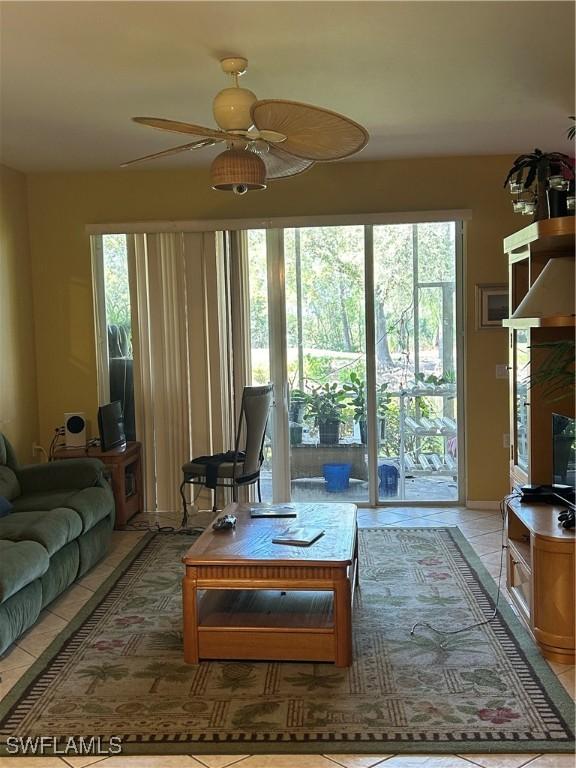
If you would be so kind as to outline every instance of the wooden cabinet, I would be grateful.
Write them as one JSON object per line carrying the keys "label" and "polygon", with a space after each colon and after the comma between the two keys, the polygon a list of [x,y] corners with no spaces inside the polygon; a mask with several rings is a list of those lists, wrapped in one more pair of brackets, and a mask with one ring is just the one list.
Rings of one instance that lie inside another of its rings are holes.
{"label": "wooden cabinet", "polygon": [[55,451],[54,459],[78,458],[83,457],[97,458],[105,464],[109,472],[110,481],[115,500],[116,514],[116,528],[121,527],[127,523],[130,518],[142,510],[143,506],[143,494],[141,460],[141,442],[128,442],[125,449],[115,449],[104,452],[99,448],[94,447],[73,449],[60,448]]}
{"label": "wooden cabinet", "polygon": [[[564,529],[558,521],[558,514],[564,508],[560,500],[558,506],[549,504],[528,504],[513,498],[507,505],[507,586],[518,611],[546,658],[563,663],[575,663],[575,536],[574,529]],[[545,385],[534,383],[534,376],[550,354],[550,345],[574,339],[574,311],[511,319],[503,322],[509,329],[510,377],[510,473],[512,490],[526,484],[548,485],[554,483],[552,413],[574,418],[574,393],[568,389],[550,395]],[[510,316],[516,310],[551,258],[570,259],[574,266],[574,216],[538,221],[504,240],[504,249],[509,258]]]}
{"label": "wooden cabinet", "polygon": [[[573,339],[575,327],[573,311],[572,314],[516,319],[502,322],[509,328],[510,407],[510,470],[512,485],[537,484],[549,484],[553,482],[552,456],[552,414],[556,412],[574,418],[574,399],[569,392],[562,398],[548,396],[546,388],[539,384],[530,385],[531,374],[539,368],[550,353],[549,343]],[[504,240],[504,248],[509,260],[510,315],[515,311],[551,258],[569,259],[574,266],[574,247],[575,217],[564,217],[536,222]]]}
{"label": "wooden cabinet", "polygon": [[564,529],[557,523],[557,516],[563,507],[545,504],[527,504],[515,499],[508,503],[507,551],[507,586],[520,615],[546,658],[556,662],[573,664],[575,657],[575,540],[574,529]]}

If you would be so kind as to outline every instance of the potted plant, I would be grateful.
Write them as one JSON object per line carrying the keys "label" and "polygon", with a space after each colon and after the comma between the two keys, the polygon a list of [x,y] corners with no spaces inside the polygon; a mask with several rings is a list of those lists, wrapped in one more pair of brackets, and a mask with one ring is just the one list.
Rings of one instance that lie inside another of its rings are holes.
{"label": "potted plant", "polygon": [[331,384],[327,383],[322,386],[314,388],[308,398],[307,408],[305,418],[313,422],[314,426],[319,429],[319,442],[323,445],[331,445],[338,444],[340,423],[343,423],[342,413],[346,406],[347,393],[341,388],[337,382]]}
{"label": "potted plant", "polygon": [[306,406],[308,402],[308,395],[300,389],[293,389],[290,394],[289,417],[290,443],[292,446],[301,444],[302,440],[303,422]]}
{"label": "potted plant", "polygon": [[[570,185],[570,181],[574,179],[574,171],[573,160],[565,154],[556,152],[550,153],[544,153],[537,147],[532,153],[520,155],[515,160],[505,179],[504,186],[510,183],[510,191],[518,196],[513,202],[514,211],[526,214],[534,214],[534,221],[552,217],[567,215],[566,198]],[[532,194],[533,200],[523,200],[518,195],[529,190]]]}
{"label": "potted plant", "polygon": [[348,400],[353,409],[353,420],[359,424],[361,443],[366,445],[367,439],[366,406],[365,381],[359,377],[357,373],[352,371],[349,376],[349,381],[343,385],[343,389],[348,396]]}

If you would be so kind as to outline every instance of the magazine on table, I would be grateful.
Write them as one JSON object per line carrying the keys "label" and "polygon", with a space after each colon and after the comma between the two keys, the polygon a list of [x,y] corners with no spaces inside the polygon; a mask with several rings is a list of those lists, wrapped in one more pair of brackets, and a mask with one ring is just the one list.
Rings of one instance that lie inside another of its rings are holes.
{"label": "magazine on table", "polygon": [[309,546],[320,538],[324,533],[323,529],[304,527],[292,527],[285,530],[275,536],[272,540],[273,543],[297,546]]}
{"label": "magazine on table", "polygon": [[250,507],[250,514],[251,518],[266,518],[297,517],[297,513],[295,507],[289,504],[276,504],[272,505],[258,505]]}

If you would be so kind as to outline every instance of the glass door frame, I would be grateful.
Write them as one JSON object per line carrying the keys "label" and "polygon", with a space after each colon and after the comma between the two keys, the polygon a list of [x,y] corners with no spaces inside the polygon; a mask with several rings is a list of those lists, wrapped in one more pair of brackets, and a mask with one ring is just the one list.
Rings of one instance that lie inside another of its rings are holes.
{"label": "glass door frame", "polygon": [[284,229],[267,229],[266,234],[266,252],[268,300],[269,346],[270,379],[274,389],[274,397],[271,416],[273,441],[272,468],[272,481],[273,501],[277,503],[290,501],[291,495],[289,434],[288,387],[286,343],[286,303],[285,280]]}
{"label": "glass door frame", "polygon": [[[464,316],[464,265],[463,261],[465,220],[447,217],[443,221],[455,222],[455,334],[457,383],[457,437],[458,455],[457,460],[458,482],[457,498],[450,500],[415,500],[397,499],[383,500],[379,498],[377,465],[378,459],[377,415],[376,394],[377,389],[374,273],[373,223],[364,223],[364,258],[367,436],[369,491],[368,501],[353,501],[359,507],[415,506],[457,506],[465,503],[464,384],[464,345],[465,339]],[[287,366],[286,308],[284,238],[284,228],[266,229],[269,342],[270,379],[274,387],[274,399],[271,416],[274,450],[272,458],[272,476],[273,502],[278,503],[289,501],[291,496],[288,387]],[[291,228],[326,226],[308,221],[299,224],[295,221],[285,224]],[[427,223],[424,217],[421,221],[414,215],[409,223]],[[346,226],[345,218],[341,224],[332,221],[331,226]],[[390,221],[385,223],[408,223]]]}

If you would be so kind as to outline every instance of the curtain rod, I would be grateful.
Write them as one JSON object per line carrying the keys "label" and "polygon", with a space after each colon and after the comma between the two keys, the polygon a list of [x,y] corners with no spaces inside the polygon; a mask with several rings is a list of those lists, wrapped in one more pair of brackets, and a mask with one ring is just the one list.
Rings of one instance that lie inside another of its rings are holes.
{"label": "curtain rod", "polygon": [[179,221],[148,221],[87,224],[85,230],[88,235],[103,234],[127,234],[173,232],[199,232],[256,229],[277,229],[297,227],[307,227],[392,224],[421,223],[449,221],[466,221],[472,218],[471,209],[456,209],[454,210],[395,212],[383,213],[303,216],[263,218],[187,220]]}

